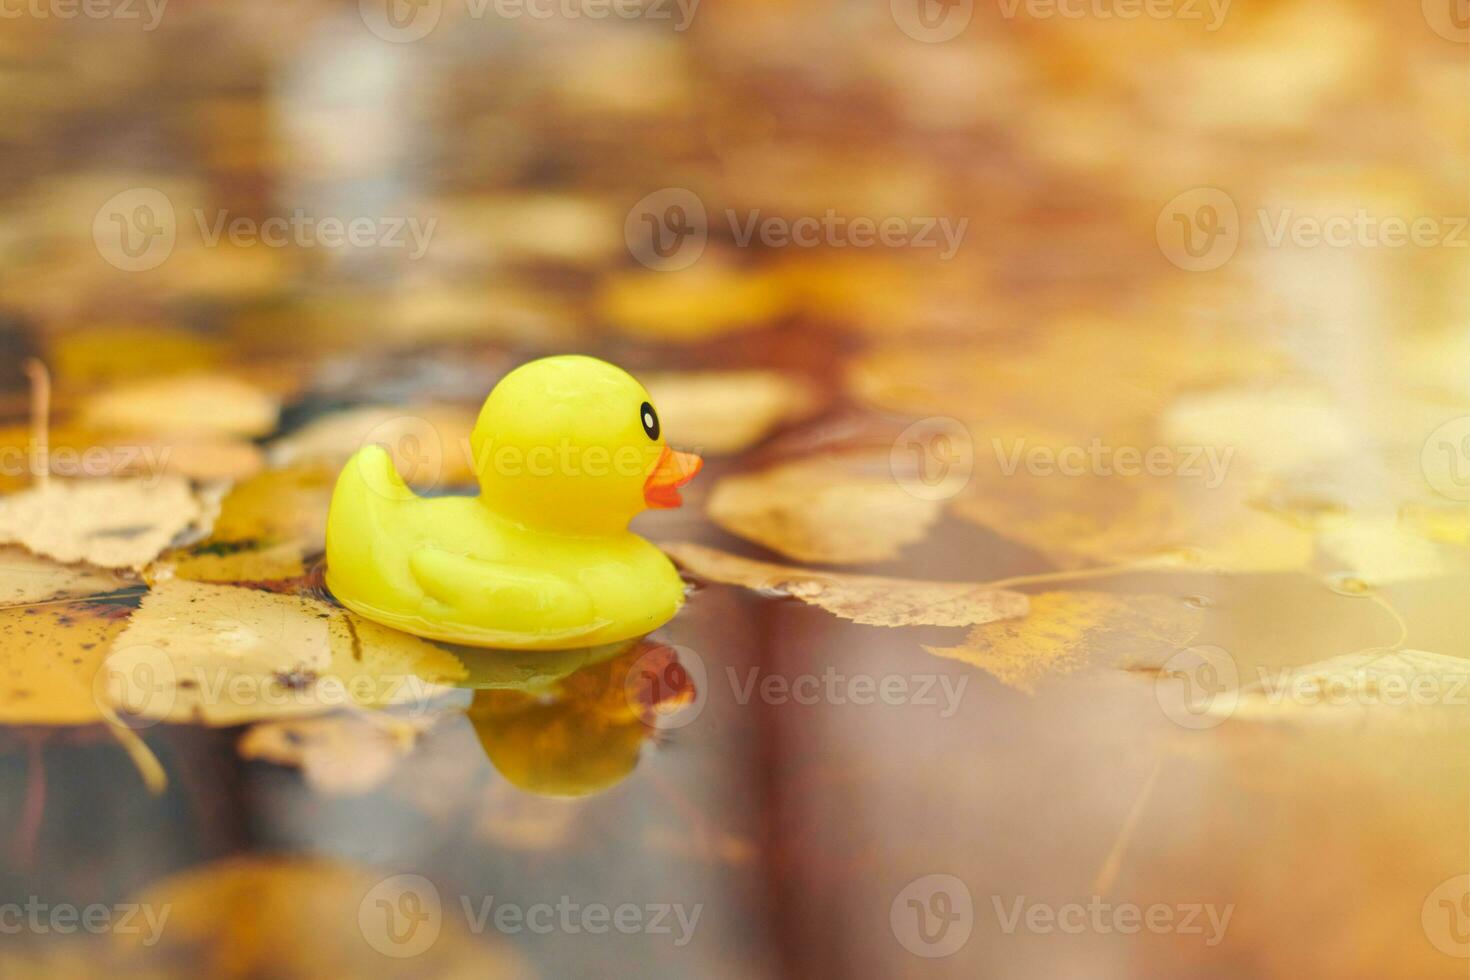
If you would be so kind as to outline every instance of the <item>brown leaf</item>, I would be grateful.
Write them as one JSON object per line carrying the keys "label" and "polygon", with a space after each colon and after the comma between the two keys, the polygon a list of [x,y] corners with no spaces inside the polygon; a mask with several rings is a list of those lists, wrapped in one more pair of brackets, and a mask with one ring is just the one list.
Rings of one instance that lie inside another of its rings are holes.
{"label": "brown leaf", "polygon": [[860,624],[892,627],[921,625],[938,626],[968,626],[1025,616],[1029,605],[1025,594],[971,583],[922,581],[815,571],[746,559],[693,543],[673,543],[663,548],[682,566],[698,576],[720,582],[793,597]]}

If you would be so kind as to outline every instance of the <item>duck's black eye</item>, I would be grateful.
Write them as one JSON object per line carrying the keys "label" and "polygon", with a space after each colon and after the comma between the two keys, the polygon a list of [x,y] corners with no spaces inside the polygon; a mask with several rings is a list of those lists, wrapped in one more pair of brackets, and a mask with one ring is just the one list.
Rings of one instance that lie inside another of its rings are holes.
{"label": "duck's black eye", "polygon": [[640,407],[640,417],[643,429],[650,439],[657,440],[660,433],[660,424],[656,413],[652,405],[648,402],[643,402]]}

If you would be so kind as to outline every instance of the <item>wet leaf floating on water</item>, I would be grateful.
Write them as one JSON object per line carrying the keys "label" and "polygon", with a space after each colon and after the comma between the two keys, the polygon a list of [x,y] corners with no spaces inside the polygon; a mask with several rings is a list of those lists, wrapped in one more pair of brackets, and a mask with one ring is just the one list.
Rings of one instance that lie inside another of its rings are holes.
{"label": "wet leaf floating on water", "polygon": [[200,334],[166,324],[116,322],[87,325],[64,331],[51,342],[49,360],[61,387],[113,384],[144,378],[155,379],[163,374],[202,371],[212,366],[221,356],[217,346]]}
{"label": "wet leaf floating on water", "polygon": [[706,507],[709,517],[728,531],[799,561],[840,564],[877,562],[895,558],[904,547],[922,540],[942,513],[943,502],[923,499],[906,491],[893,477],[888,456],[853,455],[822,457],[780,465],[759,472],[728,477],[715,484]]}
{"label": "wet leaf floating on water", "polygon": [[815,571],[747,559],[693,543],[675,543],[662,546],[675,561],[695,575],[714,581],[790,596],[859,624],[892,627],[909,626],[967,626],[1026,616],[1029,599],[1022,593],[970,583],[925,581]]}
{"label": "wet leaf floating on water", "polygon": [[95,694],[94,683],[110,644],[128,625],[116,607],[64,602],[37,608],[0,608],[0,722],[10,725],[86,725],[104,721],[103,709]]}
{"label": "wet leaf floating on water", "polygon": [[333,709],[427,703],[443,692],[442,684],[463,674],[463,667],[453,655],[415,637],[382,627],[309,597],[278,594],[237,587],[173,580],[156,583],[133,616],[127,630],[116,638],[107,660],[107,695],[119,710],[147,719],[226,726],[250,721],[319,714]]}
{"label": "wet leaf floating on water", "polygon": [[809,381],[776,371],[752,370],[746,371],[669,373],[642,378],[664,421],[665,435],[669,443],[711,455],[734,454],[754,445],[779,426],[808,416],[817,408],[818,398]]}
{"label": "wet leaf floating on water", "polygon": [[115,574],[81,565],[66,565],[35,556],[15,547],[0,548],[0,608],[46,602],[58,599],[89,596],[112,591],[124,585],[124,580]]}
{"label": "wet leaf floating on water", "polygon": [[207,519],[200,502],[185,479],[165,475],[159,479],[93,479],[74,481],[52,480],[27,490],[0,497],[0,543],[18,543],[32,552],[64,563],[85,562],[104,568],[140,569],[159,555],[181,533]]}
{"label": "wet leaf floating on water", "polygon": [[1216,698],[1210,709],[1213,713],[1244,721],[1309,726],[1351,726],[1384,725],[1416,731],[1470,724],[1470,661],[1433,652],[1408,649],[1373,649],[1339,656],[1305,666],[1283,668],[1243,687],[1237,699]]}
{"label": "wet leaf floating on water", "polygon": [[99,431],[128,431],[158,433],[222,434],[247,437],[267,434],[276,427],[280,406],[276,397],[251,384],[226,375],[191,374],[132,382],[110,389],[88,399],[82,411],[82,423]]}
{"label": "wet leaf floating on water", "polygon": [[1029,693],[1046,677],[1069,673],[1089,666],[1120,665],[1125,659],[1130,666],[1154,658],[1161,661],[1196,638],[1203,619],[1201,611],[1174,597],[1158,595],[1129,595],[1082,591],[1058,591],[1029,595],[1030,613],[1024,618],[975,626],[958,647],[924,646],[930,653],[978,666],[1007,685]]}
{"label": "wet leaf floating on water", "polygon": [[321,464],[339,467],[368,442],[383,445],[393,456],[398,471],[410,485],[426,487],[474,482],[474,474],[469,439],[477,415],[473,407],[428,403],[416,405],[383,405],[363,406],[323,416],[270,445],[270,456],[274,465]]}
{"label": "wet leaf floating on water", "polygon": [[326,519],[336,474],[335,466],[303,464],[266,471],[233,487],[223,499],[210,536],[205,541],[186,550],[166,555],[154,575],[217,582],[269,581],[296,577],[304,573],[303,559],[324,549]]}
{"label": "wet leaf floating on water", "polygon": [[242,758],[261,760],[300,769],[306,781],[321,793],[358,796],[379,787],[392,775],[397,765],[411,754],[420,737],[439,720],[437,715],[421,715],[377,721],[346,714],[255,724],[242,737],[237,748]]}
{"label": "wet leaf floating on water", "polygon": [[[190,973],[216,977],[363,977],[410,976],[453,980],[519,980],[533,975],[509,942],[471,934],[449,891],[431,893],[413,878],[322,859],[295,857],[240,857],[198,866],[156,882],[130,898],[142,909],[169,910],[165,928],[151,931],[139,915],[138,928],[107,935],[109,969],[125,971],[134,963],[156,977],[158,964],[185,963]],[[433,927],[423,924],[420,951],[394,929],[403,928],[388,912],[402,908],[433,916]],[[389,952],[401,958],[407,951],[415,954],[408,960],[390,958]],[[412,965],[408,970],[393,969],[404,961]]]}

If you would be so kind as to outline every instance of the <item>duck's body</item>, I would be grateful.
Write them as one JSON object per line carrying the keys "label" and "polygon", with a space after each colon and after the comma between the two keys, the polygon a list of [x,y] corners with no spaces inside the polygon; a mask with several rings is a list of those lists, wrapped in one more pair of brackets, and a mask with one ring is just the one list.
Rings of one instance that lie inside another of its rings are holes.
{"label": "duck's body", "polygon": [[[482,461],[480,496],[418,498],[404,483],[382,446],[366,446],[347,463],[334,491],[327,531],[327,585],[343,605],[377,622],[431,639],[471,645],[520,649],[555,649],[613,642],[649,632],[670,619],[683,602],[683,585],[671,562],[656,547],[627,530],[630,483],[637,491],[638,509],[694,475],[692,469],[667,473],[673,453],[657,438],[657,420],[621,472],[600,473],[588,463],[577,473],[567,461],[545,473],[493,463],[495,450],[540,448],[545,430],[575,424],[583,436],[574,440],[580,454],[633,439],[626,429],[627,398],[653,412],[640,385],[618,369],[589,358],[566,357],[534,362],[509,375],[487,402],[474,437],[476,458]],[[516,426],[513,416],[528,413],[529,425]],[[529,368],[533,377],[511,380]]]}

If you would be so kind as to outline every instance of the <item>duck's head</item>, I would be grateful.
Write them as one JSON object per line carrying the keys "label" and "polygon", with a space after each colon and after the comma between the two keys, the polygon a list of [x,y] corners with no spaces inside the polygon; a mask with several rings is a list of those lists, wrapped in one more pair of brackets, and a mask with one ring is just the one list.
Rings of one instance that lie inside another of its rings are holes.
{"label": "duck's head", "polygon": [[673,451],[665,442],[658,413],[644,387],[625,371],[597,358],[566,354],[530,362],[505,375],[484,403],[470,440],[484,505],[524,525],[582,533],[605,533],[620,530],[642,509],[680,506],[679,487],[690,481],[703,463],[697,455]]}

